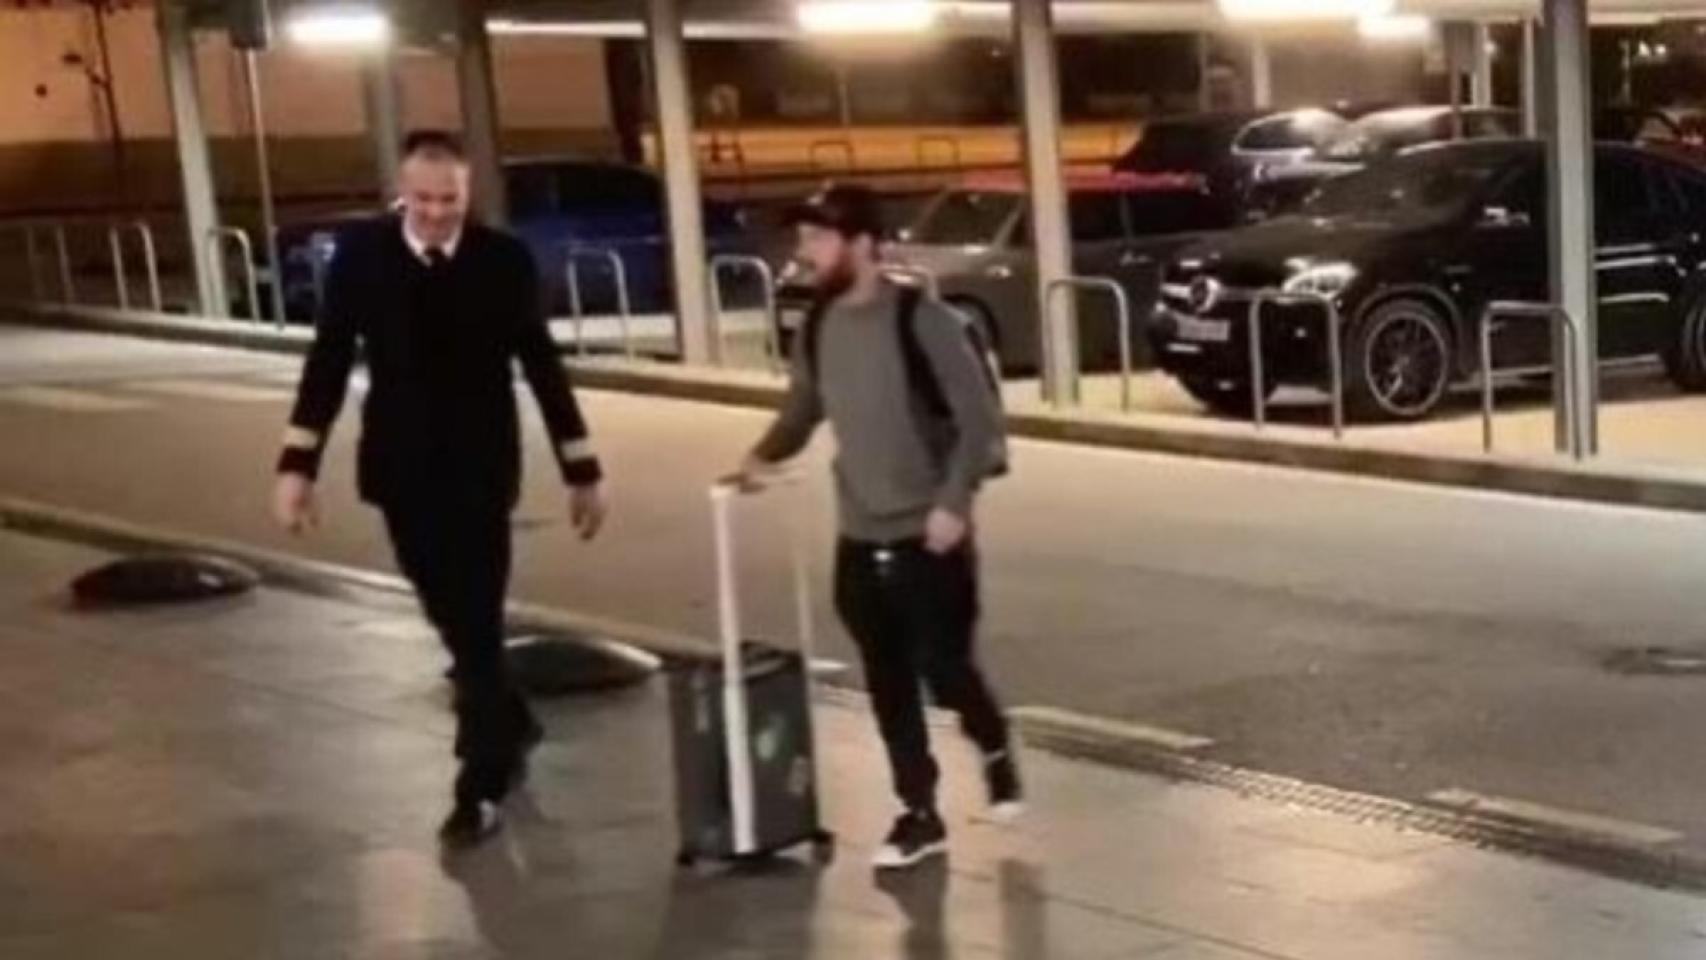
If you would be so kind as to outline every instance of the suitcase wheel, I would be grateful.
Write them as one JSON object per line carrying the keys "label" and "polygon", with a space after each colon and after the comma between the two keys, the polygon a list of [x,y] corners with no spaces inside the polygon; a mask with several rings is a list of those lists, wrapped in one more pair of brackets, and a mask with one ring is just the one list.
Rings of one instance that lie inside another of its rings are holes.
{"label": "suitcase wheel", "polygon": [[831,831],[821,830],[815,833],[811,840],[813,861],[823,865],[827,865],[833,862],[836,854],[836,837]]}

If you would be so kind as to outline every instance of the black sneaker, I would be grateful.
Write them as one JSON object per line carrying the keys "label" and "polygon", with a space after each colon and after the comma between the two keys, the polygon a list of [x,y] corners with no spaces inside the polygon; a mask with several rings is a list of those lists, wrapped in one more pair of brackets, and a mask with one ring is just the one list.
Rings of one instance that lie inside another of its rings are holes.
{"label": "black sneaker", "polygon": [[491,803],[477,802],[459,802],[441,826],[439,833],[441,842],[448,848],[461,849],[476,846],[497,833],[502,827],[502,818],[497,806]]}
{"label": "black sneaker", "polygon": [[943,854],[946,850],[946,829],[940,817],[932,811],[910,811],[898,817],[885,842],[873,857],[873,866],[880,870],[911,867],[931,857]]}
{"label": "black sneaker", "polygon": [[984,759],[984,771],[992,817],[998,821],[1011,822],[1021,816],[1025,809],[1022,785],[1012,748],[987,755]]}

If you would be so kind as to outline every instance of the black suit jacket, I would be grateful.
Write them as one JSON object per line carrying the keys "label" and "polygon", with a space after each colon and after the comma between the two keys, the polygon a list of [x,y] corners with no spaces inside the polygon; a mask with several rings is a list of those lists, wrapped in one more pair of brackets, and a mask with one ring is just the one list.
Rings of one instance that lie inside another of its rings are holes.
{"label": "black suit jacket", "polygon": [[597,483],[602,473],[587,441],[587,429],[546,324],[539,276],[529,250],[513,236],[471,223],[464,230],[453,257],[435,266],[424,263],[406,243],[399,218],[386,215],[343,230],[328,271],[323,310],[303,374],[279,469],[316,476],[329,430],[342,405],[358,350],[364,355],[369,377],[358,456],[358,485],[363,499],[382,506],[425,497],[474,506],[513,506],[520,490],[521,456],[513,371],[517,361],[540,407],[564,481],[574,485]]}

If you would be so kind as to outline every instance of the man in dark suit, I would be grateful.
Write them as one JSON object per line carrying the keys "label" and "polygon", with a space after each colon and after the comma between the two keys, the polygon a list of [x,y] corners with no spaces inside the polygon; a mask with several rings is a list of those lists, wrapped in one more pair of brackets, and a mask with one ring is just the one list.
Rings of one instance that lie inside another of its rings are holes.
{"label": "man in dark suit", "polygon": [[401,171],[401,212],[357,223],[343,232],[328,271],[324,305],[279,460],[274,510],[281,525],[300,533],[318,522],[314,488],[329,430],[342,405],[359,345],[370,377],[357,458],[360,496],[382,512],[401,568],[452,656],[459,765],[452,811],[440,831],[446,844],[476,844],[501,826],[498,805],[525,774],[527,755],[545,734],[508,676],[504,654],[504,601],[511,561],[510,515],[519,496],[521,472],[519,417],[511,377],[516,360],[537,399],[569,497],[569,517],[583,540],[597,535],[605,515],[600,466],[588,441],[588,432],[544,320],[542,285],[532,255],[518,239],[469,219],[469,165],[457,139],[444,133],[411,134]]}

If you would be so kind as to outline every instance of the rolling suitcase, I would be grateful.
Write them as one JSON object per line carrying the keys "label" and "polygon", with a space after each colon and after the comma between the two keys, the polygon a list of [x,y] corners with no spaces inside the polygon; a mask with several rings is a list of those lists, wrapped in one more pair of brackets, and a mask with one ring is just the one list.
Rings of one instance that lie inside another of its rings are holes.
{"label": "rolling suitcase", "polygon": [[718,484],[711,493],[718,593],[720,661],[683,664],[670,670],[670,695],[681,847],[678,862],[686,867],[703,860],[736,861],[761,857],[809,844],[820,859],[833,855],[833,836],[823,828],[819,817],[811,691],[811,608],[804,543],[798,522],[789,517],[794,597],[800,634],[797,652],[751,641],[743,635],[737,586],[735,516],[739,500],[751,495],[730,484]]}

